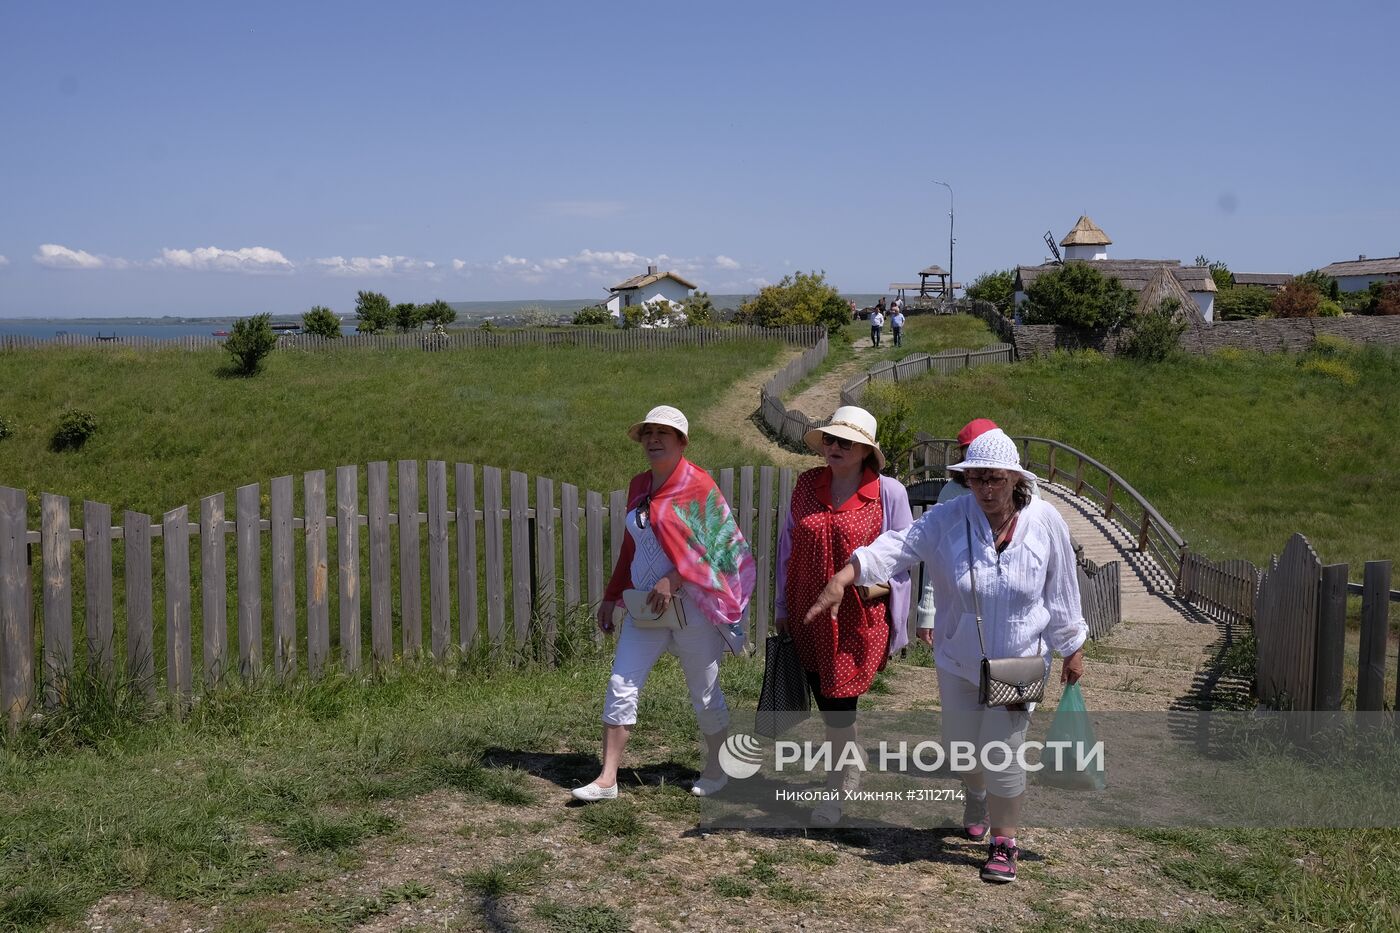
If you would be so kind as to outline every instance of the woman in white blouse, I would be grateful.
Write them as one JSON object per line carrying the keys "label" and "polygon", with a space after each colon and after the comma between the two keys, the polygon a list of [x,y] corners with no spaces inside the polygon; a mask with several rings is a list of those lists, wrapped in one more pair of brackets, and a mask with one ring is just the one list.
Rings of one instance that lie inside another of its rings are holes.
{"label": "woman in white blouse", "polygon": [[[965,460],[949,468],[961,470],[973,494],[931,508],[909,529],[884,533],[871,546],[856,549],[849,563],[833,576],[808,615],[812,619],[838,605],[846,586],[883,581],[922,560],[928,564],[937,598],[932,637],[938,675],[944,743],[972,742],[979,750],[992,742],[1006,742],[1014,752],[1024,741],[1032,707],[988,707],[979,702],[978,688],[983,654],[976,626],[975,606],[980,605],[987,658],[1044,656],[1048,671],[1051,650],[1063,656],[1062,682],[1073,683],[1081,678],[1087,626],[1082,615],[1075,562],[1068,528],[1053,506],[1030,495],[1031,472],[1021,469],[1015,443],[999,428],[980,435],[968,447]],[[1027,778],[1012,758],[1012,766],[1002,771],[976,770],[962,774],[966,793],[964,826],[973,840],[992,836],[981,878],[998,884],[1016,880],[1016,836]]]}

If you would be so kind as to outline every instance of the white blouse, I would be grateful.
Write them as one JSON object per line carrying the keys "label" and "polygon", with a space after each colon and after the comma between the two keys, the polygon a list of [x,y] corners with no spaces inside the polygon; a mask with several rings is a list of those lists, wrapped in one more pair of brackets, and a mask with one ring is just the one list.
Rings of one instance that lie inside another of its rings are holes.
{"label": "white blouse", "polygon": [[964,496],[932,507],[907,530],[885,532],[870,545],[856,549],[853,555],[859,569],[857,584],[879,583],[923,560],[935,591],[934,647],[936,668],[978,682],[981,658],[971,586],[968,535],[970,525],[987,658],[1043,656],[1049,664],[1049,649],[1067,657],[1083,645],[1088,633],[1082,612],[1075,561],[1068,527],[1052,505],[1035,498],[1020,512],[1010,544],[998,555],[987,519],[973,496]]}

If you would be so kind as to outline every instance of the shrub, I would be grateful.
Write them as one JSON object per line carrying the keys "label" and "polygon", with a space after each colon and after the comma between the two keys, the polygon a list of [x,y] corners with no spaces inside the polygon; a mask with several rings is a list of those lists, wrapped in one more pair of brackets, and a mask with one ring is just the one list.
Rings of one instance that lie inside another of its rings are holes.
{"label": "shrub", "polygon": [[1293,283],[1305,283],[1314,286],[1322,296],[1335,302],[1340,300],[1340,291],[1339,284],[1335,278],[1325,274],[1318,270],[1310,270],[1293,278]]}
{"label": "shrub", "polygon": [[1302,360],[1301,367],[1304,371],[1337,379],[1345,385],[1350,386],[1355,385],[1359,378],[1357,373],[1346,361],[1339,359],[1325,359],[1314,358]]}
{"label": "shrub", "polygon": [[1350,356],[1357,348],[1357,344],[1343,337],[1329,334],[1323,334],[1315,337],[1312,345],[1309,350],[1310,355],[1321,358],[1334,358]]}
{"label": "shrub", "polygon": [[1215,319],[1224,321],[1252,319],[1262,317],[1268,314],[1275,294],[1267,289],[1255,286],[1239,286],[1219,290],[1214,301]]}
{"label": "shrub", "polygon": [[681,310],[685,317],[684,326],[708,326],[715,323],[717,314],[714,304],[707,293],[703,291],[698,291],[681,302]]}
{"label": "shrub", "polygon": [[270,314],[266,313],[235,321],[230,335],[223,345],[231,356],[234,371],[239,375],[251,376],[260,371],[263,361],[277,343],[277,337],[270,327]]}
{"label": "shrub", "polygon": [[1070,262],[1051,272],[1041,275],[1029,286],[1023,312],[1027,324],[1055,324],[1078,329],[1112,329],[1121,325],[1131,313],[1137,297],[1115,278],[1105,276],[1086,262]]}
{"label": "shrub", "polygon": [[593,305],[584,308],[577,312],[573,319],[573,324],[579,326],[605,325],[612,322],[611,314],[604,305]]}
{"label": "shrub", "polygon": [[1224,261],[1212,260],[1204,255],[1198,255],[1195,260],[1195,265],[1199,267],[1205,267],[1209,269],[1213,280],[1218,290],[1223,290],[1233,286],[1233,275]]}
{"label": "shrub", "polygon": [[75,408],[64,411],[60,417],[58,425],[53,437],[51,446],[56,450],[79,449],[96,433],[98,426],[96,416],[89,411]]}
{"label": "shrub", "polygon": [[15,429],[14,423],[5,417],[0,416],[0,441],[14,435]]}
{"label": "shrub", "polygon": [[839,332],[850,319],[849,305],[836,288],[826,282],[824,272],[797,273],[785,276],[778,284],[762,288],[758,295],[741,306],[734,318],[735,323],[766,327],[775,327],[789,325],[824,325],[830,335]]}
{"label": "shrub", "polygon": [[334,339],[341,336],[340,319],[328,308],[317,305],[302,315],[302,329],[307,333],[315,336]]}
{"label": "shrub", "polygon": [[1320,290],[1310,282],[1296,280],[1275,294],[1270,307],[1270,315],[1277,318],[1297,318],[1318,317],[1322,298]]}
{"label": "shrub", "polygon": [[1177,315],[1181,308],[1180,300],[1173,298],[1167,298],[1160,302],[1157,307],[1137,315],[1126,328],[1124,337],[1119,344],[1119,351],[1127,357],[1145,362],[1161,362],[1179,354],[1179,340],[1186,327],[1186,321]]}
{"label": "shrub", "polygon": [[623,328],[639,328],[646,318],[646,308],[642,305],[629,305],[621,309],[621,317]]}
{"label": "shrub", "polygon": [[995,305],[998,311],[1004,315],[1010,314],[1015,292],[1015,272],[1012,268],[980,274],[965,290],[965,295],[968,299],[987,301]]}
{"label": "shrub", "polygon": [[1319,301],[1317,317],[1330,317],[1341,316],[1343,313],[1343,309],[1339,302],[1324,297]]}
{"label": "shrub", "polygon": [[1381,315],[1400,315],[1400,282],[1392,282],[1383,285],[1379,292],[1374,308],[1374,313]]}
{"label": "shrub", "polygon": [[381,333],[389,326],[393,319],[393,310],[388,298],[380,292],[358,291],[356,300],[357,332],[371,334]]}

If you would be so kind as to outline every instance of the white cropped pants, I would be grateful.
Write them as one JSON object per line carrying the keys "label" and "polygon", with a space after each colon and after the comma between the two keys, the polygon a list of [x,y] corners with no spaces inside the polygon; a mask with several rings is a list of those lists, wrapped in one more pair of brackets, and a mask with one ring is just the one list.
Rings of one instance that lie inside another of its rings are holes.
{"label": "white cropped pants", "polygon": [[676,655],[682,668],[702,734],[711,735],[727,730],[730,718],[726,702],[719,684],[719,664],[727,647],[716,626],[702,619],[679,630],[637,629],[629,616],[622,625],[604,703],[603,722],[610,725],[631,725],[636,724],[639,694],[656,662],[668,651]]}

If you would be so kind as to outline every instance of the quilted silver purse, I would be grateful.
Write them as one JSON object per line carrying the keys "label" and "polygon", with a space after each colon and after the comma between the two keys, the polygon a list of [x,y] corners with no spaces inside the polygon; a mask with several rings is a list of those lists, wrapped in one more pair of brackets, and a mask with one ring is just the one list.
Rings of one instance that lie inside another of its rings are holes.
{"label": "quilted silver purse", "polygon": [[979,684],[979,702],[990,707],[1002,706],[1014,707],[1042,700],[1049,672],[1042,656],[991,659],[987,657],[982,628],[982,622],[975,575],[975,556],[973,551],[970,522],[966,523],[972,594],[980,647],[983,654]]}

